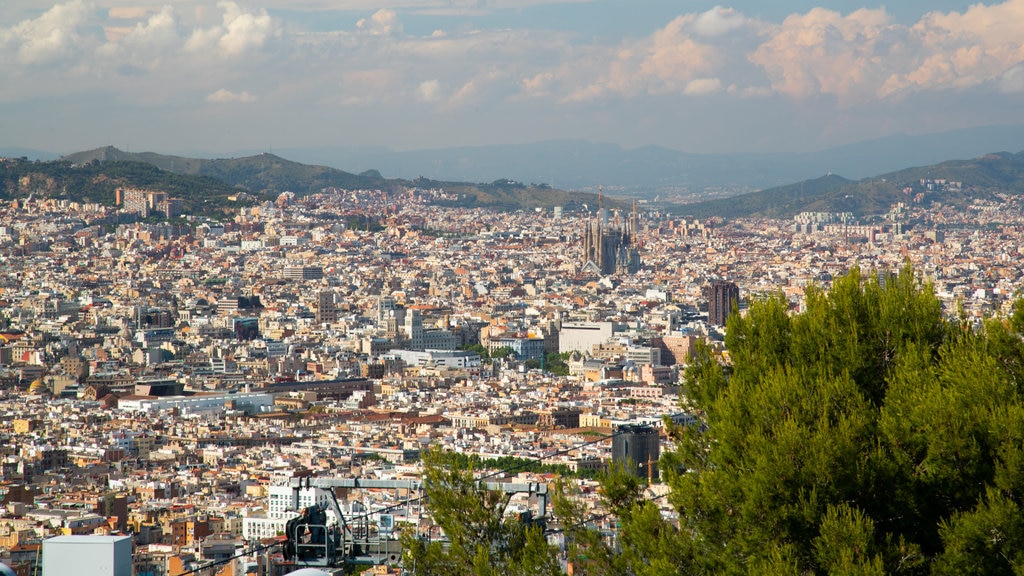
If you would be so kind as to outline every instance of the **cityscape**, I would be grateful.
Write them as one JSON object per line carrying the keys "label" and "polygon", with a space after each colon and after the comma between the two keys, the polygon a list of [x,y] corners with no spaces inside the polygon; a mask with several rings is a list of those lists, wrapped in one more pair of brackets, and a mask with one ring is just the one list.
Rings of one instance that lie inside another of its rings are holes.
{"label": "cityscape", "polygon": [[662,576],[668,574],[1019,574],[1024,563],[1024,12],[1024,0],[906,0],[894,5],[819,0],[788,3],[588,0],[222,0],[4,0],[0,21],[0,576]]}
{"label": "cityscape", "polygon": [[[0,351],[3,516],[0,521],[5,564],[32,575],[48,538],[61,535],[131,535],[133,574],[178,575],[230,558],[206,574],[283,573],[282,552],[237,554],[278,537],[301,507],[326,497],[314,487],[295,488],[302,478],[387,480],[403,489],[348,491],[340,513],[429,531],[430,519],[413,505],[394,506],[418,477],[420,455],[431,446],[489,460],[512,457],[560,467],[588,487],[611,460],[640,459],[638,475],[656,480],[657,444],[643,448],[646,459],[615,452],[613,431],[634,429],[640,438],[672,421],[684,424],[698,421],[686,408],[684,366],[698,341],[727,356],[722,337],[727,317],[757,298],[779,293],[798,311],[808,285],[826,286],[855,267],[881,277],[909,266],[930,282],[947,309],[974,321],[1008,312],[1023,273],[1018,249],[1024,225],[1019,197],[960,211],[896,204],[880,225],[860,225],[847,214],[804,213],[793,219],[690,220],[637,210],[499,212],[434,206],[441,191],[411,189],[399,195],[370,190],[329,190],[299,199],[290,193],[244,209],[226,222],[188,216],[168,224],[176,202],[155,191],[119,190],[117,206],[28,198],[4,202],[0,226],[3,345]],[[508,482],[549,483],[551,472],[508,473]],[[595,490],[580,495],[593,515],[606,512]],[[341,223],[340,216],[380,218],[362,230]],[[398,564],[376,556],[385,572]]]}

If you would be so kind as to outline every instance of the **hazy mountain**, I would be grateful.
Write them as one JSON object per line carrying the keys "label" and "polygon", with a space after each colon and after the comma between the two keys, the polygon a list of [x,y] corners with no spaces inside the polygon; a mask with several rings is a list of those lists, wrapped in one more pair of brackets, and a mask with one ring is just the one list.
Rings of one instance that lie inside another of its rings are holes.
{"label": "hazy mountain", "polygon": [[[373,169],[390,178],[412,180],[421,177],[444,182],[489,182],[506,179],[570,190],[596,191],[602,185],[607,195],[621,195],[689,202],[771,188],[835,173],[855,180],[912,166],[929,165],[951,158],[973,158],[995,150],[1024,151],[1024,125],[980,127],[912,136],[901,134],[815,152],[759,154],[703,154],[682,152],[658,146],[625,149],[617,145],[570,140],[556,140],[527,144],[453,148],[432,150],[396,151],[380,147],[332,146],[278,149],[278,153],[297,163],[333,168],[354,175]],[[210,162],[228,160],[206,153],[188,153],[188,157],[146,153],[126,153],[110,147],[96,150],[104,153],[102,160],[126,159],[141,160],[177,173],[202,174]],[[55,154],[26,149],[0,148],[0,156],[47,160],[55,158]],[[255,151],[234,153],[241,158],[259,157],[265,154]]]}
{"label": "hazy mountain", "polygon": [[38,160],[45,161],[57,159],[59,155],[54,153],[36,150],[31,148],[11,147],[0,147],[0,158],[23,158],[34,161]]}
{"label": "hazy mountain", "polygon": [[239,158],[213,159],[202,159],[158,154],[150,152],[132,153],[109,146],[67,155],[62,159],[75,164],[84,164],[95,160],[100,162],[121,161],[142,162],[176,174],[211,177],[232,186],[240,186],[254,193],[276,193],[291,191],[302,195],[319,192],[324,188],[329,187],[352,189],[381,187],[385,182],[378,175],[364,177],[326,166],[313,166],[291,161],[272,154],[261,154]]}
{"label": "hazy mountain", "polygon": [[0,198],[11,199],[32,196],[39,198],[56,198],[80,202],[92,202],[113,205],[115,201],[115,190],[120,187],[159,190],[181,199],[184,212],[214,216],[231,214],[241,205],[252,203],[254,199],[243,194],[244,190],[210,177],[173,173],[144,162],[116,160],[73,163],[66,161],[16,161],[0,162]]}
{"label": "hazy mountain", "polygon": [[[442,189],[450,195],[446,203],[468,206],[483,206],[506,210],[544,208],[560,205],[570,208],[587,203],[596,205],[597,195],[559,190],[546,186],[535,186],[507,179],[499,179],[489,183],[442,181],[420,178],[413,180],[383,178],[377,170],[368,170],[355,174],[322,165],[307,165],[266,153],[237,158],[217,159],[203,159],[163,155],[149,152],[131,153],[108,147],[69,154],[53,164],[65,167],[85,167],[93,169],[124,164],[144,166],[178,176],[206,179],[236,190],[243,189],[256,195],[257,199],[271,199],[281,192],[290,191],[302,196],[320,192],[326,188],[395,190],[416,187],[427,189]],[[619,203],[608,199],[605,206],[622,207]]]}
{"label": "hazy mountain", "polygon": [[927,205],[938,203],[961,207],[979,199],[997,200],[1000,194],[1024,195],[1024,152],[1016,153],[1000,152],[965,160],[952,160],[928,166],[908,168],[853,182],[833,175],[729,198],[674,207],[673,212],[701,217],[713,216],[732,217],[749,216],[790,217],[802,211],[851,212],[858,216],[885,213],[893,203],[919,201]]}
{"label": "hazy mountain", "polygon": [[836,175],[827,175],[819,178],[757,192],[743,194],[726,198],[721,198],[692,204],[678,205],[671,208],[672,212],[700,217],[719,216],[729,218],[755,215],[769,217],[786,217],[806,210],[806,207],[813,204],[833,191],[845,188],[855,182]]}
{"label": "hazy mountain", "polygon": [[[964,130],[925,137],[898,136],[806,155],[694,155],[653,147],[625,151],[617,146],[563,141],[523,145],[397,154],[407,158],[434,155],[433,171],[408,178],[385,179],[388,167],[380,164],[381,170],[365,168],[358,174],[320,164],[309,165],[265,153],[238,158],[203,159],[147,153],[128,153],[109,146],[62,157],[65,164],[140,162],[177,174],[201,177],[252,192],[260,199],[288,190],[304,195],[332,187],[347,189],[371,188],[388,190],[403,187],[441,188],[457,196],[459,205],[517,209],[545,208],[556,205],[573,206],[596,203],[595,195],[568,193],[539,182],[550,179],[502,177],[485,184],[429,177],[460,170],[466,180],[487,181],[470,175],[488,163],[495,172],[503,165],[513,175],[519,161],[522,169],[561,171],[564,175],[591,165],[588,183],[604,181],[606,194],[624,190],[629,177],[657,183],[654,192],[682,187],[680,181],[704,188],[704,195],[719,198],[680,206],[672,211],[699,216],[790,216],[804,210],[849,211],[861,215],[883,212],[893,203],[926,191],[926,202],[963,203],[1002,191],[1017,193],[1022,190],[1022,154],[1003,153],[884,172],[879,176],[850,181],[817,166],[839,166],[858,176],[865,167],[895,163],[897,159],[935,156],[947,149],[975,149],[990,143],[1012,141],[1019,150],[1017,135],[1024,135],[1024,126]],[[738,183],[733,190],[811,170],[812,179],[794,177],[784,186],[771,186],[762,191],[727,195],[728,182]],[[923,178],[963,181],[962,189],[925,190],[918,182]],[[377,150],[381,161],[393,153]],[[664,194],[663,200],[673,200],[673,194]]]}
{"label": "hazy mountain", "polygon": [[833,173],[856,179],[919,165],[930,165],[945,159],[976,157],[994,150],[1024,151],[1024,125],[992,126],[921,135],[899,135],[808,153],[748,154],[698,154],[681,152],[656,145],[626,150],[617,145],[563,140],[524,144],[409,151],[393,151],[383,148],[329,147],[285,149],[282,153],[298,161],[317,163],[353,171],[377,169],[388,177],[413,178],[421,176],[437,180],[484,181],[507,178],[530,183],[546,183],[556,188],[594,190],[601,184],[607,193],[683,199],[699,195],[733,193],[769,188]]}

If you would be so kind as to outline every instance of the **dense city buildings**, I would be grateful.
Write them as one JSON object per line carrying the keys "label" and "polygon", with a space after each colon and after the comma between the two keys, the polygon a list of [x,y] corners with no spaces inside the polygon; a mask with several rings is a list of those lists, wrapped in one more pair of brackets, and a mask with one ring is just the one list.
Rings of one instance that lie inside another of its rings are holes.
{"label": "dense city buildings", "polygon": [[[191,216],[168,223],[138,218],[153,196],[124,190],[120,207],[45,199],[4,201],[0,213],[0,561],[33,574],[44,543],[58,536],[131,536],[135,572],[170,576],[224,558],[240,575],[283,561],[279,545],[265,554],[246,553],[261,539],[278,537],[284,524],[297,516],[294,486],[303,478],[374,479],[400,488],[336,490],[340,512],[373,526],[431,528],[406,485],[420,478],[422,451],[437,447],[482,459],[529,458],[584,478],[613,460],[633,459],[638,476],[657,479],[656,460],[667,439],[663,422],[696,423],[686,409],[684,367],[700,342],[728,361],[722,338],[729,313],[743,314],[750,299],[776,294],[799,311],[808,285],[826,286],[856,266],[882,280],[909,263],[949,309],[969,324],[1007,312],[1024,276],[1024,218],[1018,198],[976,202],[967,211],[909,201],[863,223],[846,214],[805,214],[793,221],[758,219],[692,220],[639,209],[626,218],[574,209],[506,213],[441,206],[445,191],[421,189],[397,191],[326,189],[323,193],[242,207],[224,222]],[[549,473],[508,471],[508,481],[547,485]],[[597,518],[607,513],[585,478],[584,503]],[[323,493],[300,492],[303,506],[323,502]]]}

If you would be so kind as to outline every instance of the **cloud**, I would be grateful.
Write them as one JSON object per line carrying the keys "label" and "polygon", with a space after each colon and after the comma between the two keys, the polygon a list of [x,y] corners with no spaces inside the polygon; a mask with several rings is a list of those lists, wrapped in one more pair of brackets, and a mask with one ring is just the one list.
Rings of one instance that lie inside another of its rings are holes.
{"label": "cloud", "polygon": [[253,12],[244,11],[236,2],[224,1],[217,4],[223,12],[222,21],[218,26],[194,29],[184,48],[195,53],[212,53],[231,57],[235,57],[261,49],[271,39],[282,34],[279,26],[264,9]]}
{"label": "cloud", "polygon": [[113,31],[108,27],[106,31],[107,42],[96,51],[98,55],[116,63],[117,66],[130,66],[135,69],[158,69],[165,58],[177,56],[184,41],[179,32],[179,24],[177,15],[172,7],[164,6],[161,10],[151,15],[143,22],[139,22],[133,27]]}
{"label": "cloud", "polygon": [[1001,90],[1005,93],[1024,93],[1024,63],[1015,66],[1006,71],[1001,77],[999,84]]}
{"label": "cloud", "polygon": [[[843,12],[817,8],[772,21],[722,5],[673,17],[641,34],[610,39],[570,29],[541,29],[558,25],[558,19],[510,28],[482,27],[496,18],[453,17],[433,34],[422,15],[445,10],[461,15],[517,9],[524,4],[517,0],[240,0],[223,2],[131,0],[68,0],[40,14],[29,0],[12,0],[28,18],[0,25],[0,79],[0,102],[33,103],[43,96],[69,102],[86,99],[150,107],[174,103],[184,115],[189,104],[225,113],[205,103],[252,103],[299,116],[352,114],[381,120],[426,110],[449,121],[470,110],[480,119],[493,115],[496,132],[506,113],[515,130],[528,131],[509,109],[530,110],[531,118],[591,114],[576,126],[613,121],[599,116],[614,108],[622,117],[648,115],[657,105],[672,111],[710,106],[792,106],[795,115],[811,107],[843,116],[850,125],[880,110],[914,110],[913,101],[961,97],[964,102],[1021,94],[1024,83],[1024,0],[974,5],[960,12],[932,12],[909,24],[895,21],[884,9]],[[331,30],[308,30],[302,17],[290,22],[295,10],[361,12],[360,17],[322,19],[346,24]],[[514,21],[527,23],[531,15],[523,12]],[[524,0],[535,5],[555,0]]]}
{"label": "cloud", "polygon": [[420,99],[427,102],[434,102],[440,100],[440,84],[437,79],[432,79],[421,82],[417,89],[417,93]]}
{"label": "cloud", "polygon": [[882,99],[900,98],[922,91],[962,90],[998,79],[1004,72],[1024,59],[1024,0],[1008,0],[994,5],[974,4],[966,12],[930,13],[911,26],[893,24],[884,10],[859,10],[847,15],[819,8],[786,18],[781,25],[769,27],[767,39],[751,55],[750,60],[763,69],[774,91],[799,99],[825,95],[835,96],[842,108]]}
{"label": "cloud", "polygon": [[[692,80],[712,72],[719,54],[712,47],[693,38],[687,29],[695,18],[691,15],[674,18],[670,23],[647,38],[624,43],[620,46],[604,50],[595,47],[585,56],[595,62],[596,66],[583,59],[561,68],[558,74],[563,85],[579,85],[566,97],[565,101],[583,101],[615,95],[628,98],[674,92],[681,93]],[[596,77],[572,79],[566,76],[594,74],[596,68]]]}
{"label": "cloud", "polygon": [[256,101],[257,98],[246,91],[236,93],[222,88],[208,95],[205,100],[211,103],[250,103]]}
{"label": "cloud", "polygon": [[357,28],[367,31],[370,35],[382,35],[387,36],[401,32],[402,28],[396,12],[389,9],[380,9],[369,18],[360,19],[357,23]]}
{"label": "cloud", "polygon": [[721,91],[722,87],[722,82],[717,78],[698,78],[689,82],[683,90],[683,94],[697,96],[703,96],[713,94]]}
{"label": "cloud", "polygon": [[555,77],[554,73],[549,70],[521,80],[521,87],[524,93],[529,96],[546,96],[551,94],[551,87]]}
{"label": "cloud", "polygon": [[73,0],[67,3],[55,5],[37,18],[23,21],[6,30],[0,29],[0,57],[9,56],[11,52],[18,63],[27,66],[45,66],[58,65],[77,60],[73,57],[87,49],[91,39],[79,33],[79,28],[93,17],[90,8],[81,0]]}
{"label": "cloud", "polygon": [[768,37],[750,56],[750,61],[761,67],[768,77],[774,91],[796,98],[806,98],[823,94],[837,95],[841,100],[854,100],[869,95],[888,74],[885,68],[888,64],[883,57],[887,39],[893,28],[884,9],[872,10],[862,9],[845,16],[830,10],[815,8],[805,14],[790,15],[780,25],[769,29]]}
{"label": "cloud", "polygon": [[717,6],[701,14],[694,21],[693,28],[695,33],[702,36],[710,37],[719,36],[743,28],[748,22],[747,18],[733,9]]}

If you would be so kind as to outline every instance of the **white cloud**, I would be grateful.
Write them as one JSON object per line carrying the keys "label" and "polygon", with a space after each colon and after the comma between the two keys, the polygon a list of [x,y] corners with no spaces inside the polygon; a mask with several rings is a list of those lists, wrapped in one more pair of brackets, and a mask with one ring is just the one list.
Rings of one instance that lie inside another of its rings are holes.
{"label": "white cloud", "polygon": [[836,96],[842,108],[880,99],[898,98],[922,91],[962,90],[998,79],[1006,70],[1024,59],[1024,0],[1008,0],[994,5],[975,4],[963,13],[929,13],[912,26],[893,24],[884,10],[859,10],[847,15],[821,8],[788,17],[782,24],[770,28],[767,39],[751,56],[751,60],[765,71],[775,91],[797,98],[806,98],[824,94]]}
{"label": "white cloud", "polygon": [[[358,114],[386,119],[407,110],[455,116],[466,110],[499,116],[512,106],[555,115],[598,114],[614,106],[623,116],[648,114],[652,101],[677,108],[704,106],[713,101],[746,106],[830,107],[850,119],[882,109],[914,110],[910,102],[922,94],[970,94],[970,99],[1022,93],[1024,84],[1024,0],[974,5],[961,12],[931,13],[910,24],[895,22],[884,9],[845,13],[819,8],[770,22],[725,6],[677,16],[645,35],[608,40],[565,30],[530,28],[477,28],[484,19],[445,19],[443,30],[402,25],[408,16],[446,10],[463,15],[523,7],[519,0],[245,0],[212,3],[194,0],[157,5],[156,0],[90,0],[69,0],[42,13],[29,11],[31,0],[12,0],[34,17],[0,26],[0,79],[0,102],[33,102],[41,96],[72,99],[84,96],[149,107],[175,102],[247,103],[300,115]],[[332,31],[312,31],[270,15],[285,10],[363,10],[363,15]],[[203,107],[201,112],[228,113],[230,107]],[[246,87],[247,92],[233,92],[223,86]],[[524,121],[507,115],[519,130]],[[549,0],[524,0],[535,5]]]}
{"label": "white cloud", "polygon": [[701,14],[694,20],[693,29],[698,35],[710,37],[719,36],[743,28],[747,23],[747,18],[733,9],[717,6]]}
{"label": "white cloud", "polygon": [[432,79],[421,82],[417,89],[417,93],[420,99],[426,102],[437,102],[440,98],[440,84],[437,79]]}
{"label": "white cloud", "polygon": [[1006,71],[1001,77],[999,84],[1001,90],[1006,93],[1024,93],[1024,63],[1015,66]]}
{"label": "white cloud", "polygon": [[67,3],[55,5],[36,19],[23,21],[6,30],[0,29],[0,57],[7,58],[13,57],[19,64],[27,66],[45,66],[62,64],[75,60],[74,56],[89,48],[90,39],[80,33],[79,28],[92,17],[92,10],[83,0],[73,0]]}
{"label": "white cloud", "polygon": [[700,96],[710,95],[721,91],[722,87],[722,82],[717,78],[698,78],[689,82],[683,90],[683,93],[687,95]]}
{"label": "white cloud", "polygon": [[113,33],[107,28],[106,35],[109,41],[97,49],[97,54],[120,66],[128,65],[144,69],[158,69],[165,58],[177,56],[183,44],[183,40],[179,32],[178,18],[172,7],[164,6],[160,11],[151,15],[143,22],[139,22],[133,27]]}
{"label": "white cloud", "polygon": [[248,92],[244,91],[237,93],[222,88],[208,95],[205,100],[211,103],[250,103],[256,101],[257,98]]}
{"label": "white cloud", "polygon": [[252,12],[246,11],[236,3],[231,1],[224,1],[217,4],[223,13],[220,25],[204,28],[197,28],[193,31],[186,44],[186,49],[192,52],[206,54],[218,54],[231,57],[235,57],[261,49],[271,39],[281,34],[280,26],[269,16],[265,8]]}
{"label": "white cloud", "polygon": [[767,75],[775,92],[798,98],[805,98],[823,94],[837,95],[841,100],[857,99],[871,93],[888,74],[885,68],[891,64],[882,57],[887,35],[892,29],[884,9],[874,10],[860,10],[845,16],[837,12],[816,8],[805,14],[790,15],[780,25],[769,30],[768,37],[750,56],[750,60],[761,67]]}
{"label": "white cloud", "polygon": [[691,15],[674,18],[670,23],[647,38],[604,49],[595,47],[578,55],[582,58],[559,68],[558,75],[562,85],[570,86],[576,85],[566,97],[566,101],[581,101],[611,96],[633,97],[669,93],[681,93],[692,80],[712,73],[720,55],[711,45],[695,40],[687,30],[695,18]]}
{"label": "white cloud", "polygon": [[357,23],[358,28],[366,31],[372,35],[382,35],[386,36],[402,32],[401,26],[396,12],[389,9],[380,9],[369,18],[360,19]]}
{"label": "white cloud", "polygon": [[554,72],[546,71],[537,74],[531,77],[521,80],[521,87],[525,94],[529,96],[546,96],[551,94],[551,87],[555,77]]}

